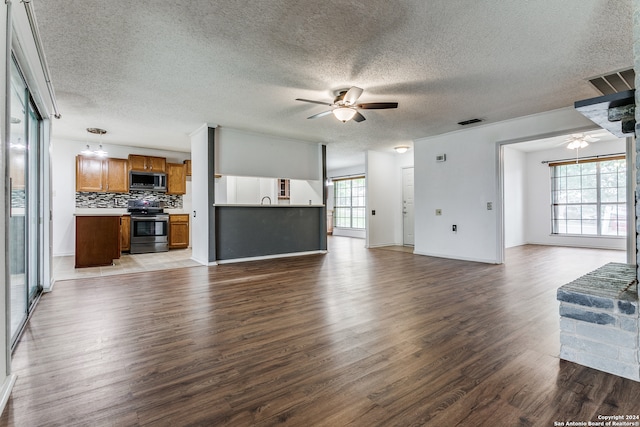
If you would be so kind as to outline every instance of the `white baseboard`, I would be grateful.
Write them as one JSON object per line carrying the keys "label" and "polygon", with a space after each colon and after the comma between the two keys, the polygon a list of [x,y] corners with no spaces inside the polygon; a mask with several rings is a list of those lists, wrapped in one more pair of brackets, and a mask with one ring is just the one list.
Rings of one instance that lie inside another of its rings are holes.
{"label": "white baseboard", "polygon": [[2,414],[4,410],[12,391],[12,390],[17,378],[17,375],[11,373],[5,380],[0,391],[0,414]]}
{"label": "white baseboard", "polygon": [[43,287],[43,293],[48,293],[53,291],[53,288],[56,282],[55,278],[52,277],[51,279],[48,287]]}
{"label": "white baseboard", "polygon": [[501,264],[494,259],[481,259],[477,258],[457,257],[452,256],[448,255],[429,253],[414,250],[414,255],[420,255],[433,257],[447,259],[452,259],[456,260],[465,261],[475,262],[489,264]]}
{"label": "white baseboard", "polygon": [[218,263],[214,261],[215,262],[210,262],[192,257],[190,257],[190,259],[204,266],[213,266],[218,265]]}

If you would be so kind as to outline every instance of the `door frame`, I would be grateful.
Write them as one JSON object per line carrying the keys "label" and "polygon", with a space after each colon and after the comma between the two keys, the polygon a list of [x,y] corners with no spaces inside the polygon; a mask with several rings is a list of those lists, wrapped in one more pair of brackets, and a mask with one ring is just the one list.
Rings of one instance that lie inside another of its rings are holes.
{"label": "door frame", "polygon": [[[495,144],[496,171],[497,188],[496,199],[497,200],[496,207],[496,264],[504,264],[505,260],[505,246],[504,193],[504,146],[508,145],[571,134],[597,130],[602,129],[594,124],[592,125],[553,132],[514,139],[498,141]],[[635,236],[631,236],[634,242],[632,251],[627,250],[627,259],[629,263],[636,264],[635,257]],[[627,165],[630,160],[629,151],[629,142],[627,142]],[[634,234],[627,232],[627,248],[631,243],[629,234]],[[627,205],[634,203],[629,203],[629,187],[627,190]],[[628,174],[632,171],[628,169]],[[630,195],[633,196],[633,190]],[[635,224],[633,228],[635,231]]]}
{"label": "door frame", "polygon": [[413,244],[405,244],[405,229],[404,206],[404,188],[405,190],[404,181],[404,171],[407,169],[414,169],[414,178],[413,182],[414,194],[413,196],[414,200],[414,207],[415,205],[415,166],[405,166],[401,168],[401,184],[402,190],[401,194],[402,200],[402,205],[401,205],[403,213],[402,216],[402,246],[410,246],[415,248],[415,207],[414,210],[414,239]]}

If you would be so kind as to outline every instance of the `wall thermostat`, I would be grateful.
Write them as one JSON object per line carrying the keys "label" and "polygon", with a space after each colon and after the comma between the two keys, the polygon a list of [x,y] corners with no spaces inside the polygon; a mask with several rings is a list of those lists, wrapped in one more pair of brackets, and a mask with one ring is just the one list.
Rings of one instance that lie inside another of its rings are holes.
{"label": "wall thermostat", "polygon": [[438,154],[440,155],[436,155],[436,162],[442,162],[446,161],[446,154]]}

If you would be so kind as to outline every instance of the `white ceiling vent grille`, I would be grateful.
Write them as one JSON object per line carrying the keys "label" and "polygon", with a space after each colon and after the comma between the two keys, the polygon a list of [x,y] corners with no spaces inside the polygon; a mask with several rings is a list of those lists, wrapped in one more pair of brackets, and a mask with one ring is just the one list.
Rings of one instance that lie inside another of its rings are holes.
{"label": "white ceiling vent grille", "polygon": [[627,69],[602,76],[589,79],[589,82],[604,95],[607,95],[635,89],[635,73],[633,69]]}

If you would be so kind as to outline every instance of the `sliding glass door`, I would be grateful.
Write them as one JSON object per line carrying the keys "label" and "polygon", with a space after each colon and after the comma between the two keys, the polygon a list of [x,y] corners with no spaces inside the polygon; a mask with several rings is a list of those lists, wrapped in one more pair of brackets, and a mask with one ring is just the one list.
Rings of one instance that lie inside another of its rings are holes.
{"label": "sliding glass door", "polygon": [[40,157],[41,120],[30,98],[27,86],[14,60],[11,71],[10,137],[8,159],[10,196],[8,241],[11,325],[11,341],[13,347],[41,290],[40,250],[42,217],[40,205],[41,196]]}

